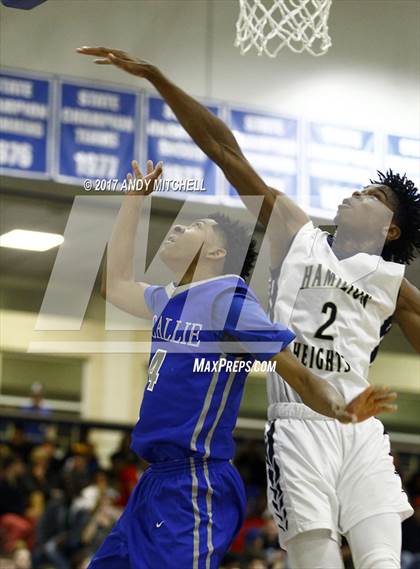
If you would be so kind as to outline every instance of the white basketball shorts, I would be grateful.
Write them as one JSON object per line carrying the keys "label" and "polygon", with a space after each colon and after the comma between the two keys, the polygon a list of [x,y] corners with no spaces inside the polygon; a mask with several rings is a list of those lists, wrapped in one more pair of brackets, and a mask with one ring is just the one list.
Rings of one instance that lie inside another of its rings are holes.
{"label": "white basketball shorts", "polygon": [[377,514],[398,512],[403,520],[412,515],[413,511],[402,488],[400,476],[395,472],[389,439],[380,420],[373,418],[357,424],[343,424],[318,414],[299,403],[279,403],[269,409],[269,420],[265,428],[268,504],[279,530],[279,542],[286,550],[288,541],[298,534],[315,529],[329,529],[333,538],[337,540],[361,520]]}

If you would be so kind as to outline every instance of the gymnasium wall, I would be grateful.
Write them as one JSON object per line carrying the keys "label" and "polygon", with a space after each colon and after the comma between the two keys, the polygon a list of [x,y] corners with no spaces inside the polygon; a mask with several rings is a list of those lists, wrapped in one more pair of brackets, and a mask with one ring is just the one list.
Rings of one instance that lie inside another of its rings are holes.
{"label": "gymnasium wall", "polygon": [[419,80],[420,42],[418,31],[420,3],[412,0],[334,0],[329,21],[333,47],[325,56],[317,58],[305,54],[299,55],[283,50],[274,61],[251,53],[242,58],[233,43],[238,4],[237,0],[149,0],[109,2],[105,0],[51,0],[29,12],[0,8],[1,26],[0,61],[2,65],[101,80],[110,80],[129,85],[138,85],[138,80],[115,70],[92,65],[87,58],[76,55],[74,49],[80,45],[102,45],[122,48],[158,65],[183,87],[195,95],[214,98],[281,111],[287,114],[331,121],[340,125],[381,128],[386,131],[418,136],[420,127],[420,84]]}

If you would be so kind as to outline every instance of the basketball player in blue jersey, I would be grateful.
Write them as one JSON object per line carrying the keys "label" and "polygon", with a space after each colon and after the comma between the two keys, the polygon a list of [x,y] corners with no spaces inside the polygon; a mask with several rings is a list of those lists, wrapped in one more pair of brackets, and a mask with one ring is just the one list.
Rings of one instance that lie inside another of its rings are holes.
{"label": "basketball player in blue jersey", "polygon": [[[306,367],[336,387],[347,402],[366,389],[369,365],[384,334],[390,327],[392,320],[396,321],[416,351],[420,352],[420,291],[404,278],[404,267],[420,249],[420,196],[412,181],[390,171],[351,196],[339,207],[335,221],[339,229],[332,235],[315,228],[306,213],[282,192],[267,186],[246,159],[229,128],[203,106],[167,79],[155,66],[120,51],[107,48],[80,48],[79,53],[96,56],[95,64],[115,66],[154,85],[194,141],[222,170],[248,207],[265,227],[269,238],[272,270],[270,304],[272,319],[291,327],[296,335],[292,351]],[[278,366],[268,381],[269,421],[266,427],[269,505],[278,526],[280,545],[288,551],[292,569],[341,569],[340,536],[344,534],[350,543],[355,569],[396,569],[400,567],[401,523],[412,511],[393,466],[388,438],[380,421],[374,418],[353,426],[327,420],[312,411]],[[260,210],[246,196],[260,196],[264,201]]]}
{"label": "basketball player in blue jersey", "polygon": [[[369,389],[346,407],[343,399],[334,388],[321,381],[300,363],[290,351],[284,350],[294,337],[292,332],[280,324],[272,325],[245,281],[256,257],[255,244],[252,240],[244,263],[237,251],[248,236],[244,228],[221,215],[196,220],[188,226],[175,225],[159,250],[160,259],[173,271],[176,283],[163,287],[134,282],[133,263],[136,230],[145,195],[125,195],[108,248],[106,277],[102,293],[110,302],[132,314],[153,320],[152,345],[147,382],[137,423],[132,434],[132,449],[151,464],[135,489],[122,516],[91,562],[91,569],[109,568],[156,569],[216,569],[245,517],[245,494],[239,475],[230,462],[234,454],[233,432],[247,372],[244,364],[272,359],[283,375],[311,408],[341,421],[362,420],[381,410],[391,410],[394,395],[382,389]],[[147,177],[142,178],[137,162],[132,162],[136,178],[142,180],[142,187],[151,190],[162,169],[160,163],[155,169],[149,161]],[[197,370],[195,363],[204,359],[206,364]]]}

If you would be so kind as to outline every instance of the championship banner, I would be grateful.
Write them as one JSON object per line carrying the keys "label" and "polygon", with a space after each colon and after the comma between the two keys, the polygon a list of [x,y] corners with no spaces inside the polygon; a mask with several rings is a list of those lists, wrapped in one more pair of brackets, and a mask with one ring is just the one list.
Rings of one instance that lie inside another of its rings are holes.
{"label": "championship banner", "polygon": [[0,73],[0,174],[22,177],[37,178],[45,178],[50,177],[50,150],[52,146],[52,91],[50,79],[36,78],[28,74],[5,71]]}
{"label": "championship banner", "polygon": [[354,191],[368,184],[370,179],[376,175],[375,165],[380,163],[375,152],[375,140],[373,132],[333,126],[309,122],[306,141],[309,199],[309,209],[311,213],[329,216],[334,212],[339,204]]}
{"label": "championship banner", "polygon": [[420,181],[420,139],[394,135],[387,135],[386,154],[385,159],[386,169],[390,168],[393,170],[402,174],[407,174],[408,178],[413,180],[417,187],[419,187]]}
{"label": "championship banner", "polygon": [[[142,157],[143,161],[150,158],[154,162],[163,161],[164,168],[160,191],[165,192],[161,195],[169,197],[186,198],[185,192],[188,192],[188,199],[200,198],[204,196],[216,196],[218,173],[217,168],[198,147],[179,123],[169,106],[158,96],[146,96],[144,127],[144,135],[146,142],[144,146],[145,152]],[[218,105],[206,106],[214,115],[219,115],[220,111]]]}
{"label": "championship banner", "polygon": [[136,158],[135,133],[138,125],[137,110],[137,95],[132,92],[107,88],[98,85],[68,81],[59,82],[58,115],[57,135],[58,139],[55,176],[58,180],[73,183],[85,179],[96,179],[122,182],[131,168],[131,161]]}
{"label": "championship banner", "polygon": [[[244,154],[255,170],[263,179],[266,184],[279,190],[294,198],[297,198],[297,171],[298,137],[298,120],[272,114],[247,110],[231,109],[228,114],[228,122]],[[228,194],[233,197],[238,195],[231,185]]]}

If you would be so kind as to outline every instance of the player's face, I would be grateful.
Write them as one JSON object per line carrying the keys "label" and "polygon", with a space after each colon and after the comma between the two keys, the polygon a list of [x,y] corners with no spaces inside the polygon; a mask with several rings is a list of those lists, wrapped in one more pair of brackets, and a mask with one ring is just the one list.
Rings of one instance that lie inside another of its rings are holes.
{"label": "player's face", "polygon": [[218,224],[213,219],[197,219],[189,225],[174,225],[171,230],[168,236],[163,243],[159,251],[160,258],[171,268],[175,270],[191,263],[201,249],[201,258],[205,258],[215,247],[220,247],[220,241],[213,227]]}
{"label": "player's face", "polygon": [[373,184],[366,186],[362,191],[355,191],[350,197],[343,200],[342,204],[339,205],[334,221],[338,227],[343,226],[350,229],[354,228],[355,236],[381,229],[389,225],[398,206],[397,198],[395,197],[391,188],[378,184]]}

